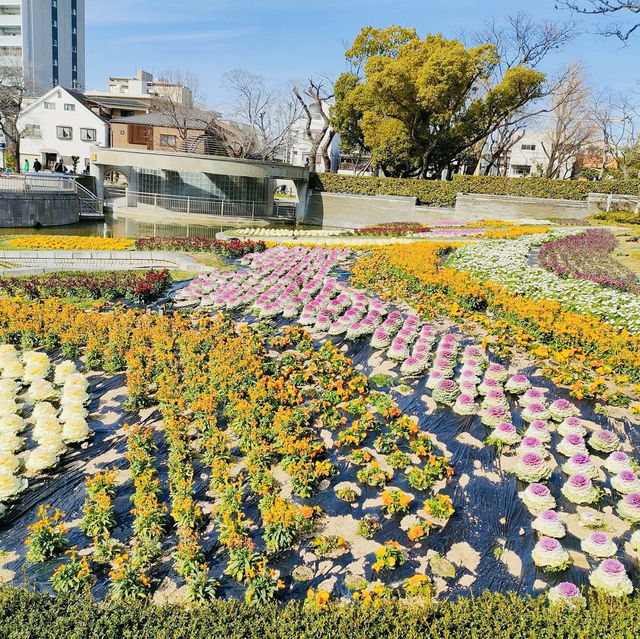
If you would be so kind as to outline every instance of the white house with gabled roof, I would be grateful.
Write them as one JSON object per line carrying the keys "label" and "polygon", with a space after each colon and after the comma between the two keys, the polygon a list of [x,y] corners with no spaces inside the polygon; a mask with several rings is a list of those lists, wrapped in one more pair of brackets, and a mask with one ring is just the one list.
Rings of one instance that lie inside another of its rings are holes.
{"label": "white house with gabled roof", "polygon": [[89,164],[92,146],[110,147],[110,129],[108,121],[87,107],[86,97],[79,92],[57,86],[35,100],[24,109],[18,121],[18,128],[21,133],[20,161],[22,168],[27,158],[32,168],[35,158],[39,159],[45,170],[53,168],[58,158],[62,158],[65,165],[71,170],[73,166],[72,156],[78,157],[78,173]]}

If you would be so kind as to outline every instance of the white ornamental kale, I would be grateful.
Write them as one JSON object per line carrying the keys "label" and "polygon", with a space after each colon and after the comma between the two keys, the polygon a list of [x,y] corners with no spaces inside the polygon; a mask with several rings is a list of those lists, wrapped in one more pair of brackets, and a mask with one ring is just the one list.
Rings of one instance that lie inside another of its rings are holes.
{"label": "white ornamental kale", "polygon": [[640,296],[610,288],[582,279],[563,278],[538,266],[530,266],[529,255],[533,248],[562,237],[580,232],[580,228],[543,234],[523,236],[512,240],[498,240],[484,241],[459,247],[447,261],[447,265],[462,271],[470,271],[482,280],[489,279],[505,285],[514,292],[535,300],[557,300],[564,308],[583,314],[598,316],[620,329],[626,328],[633,334],[640,334]]}

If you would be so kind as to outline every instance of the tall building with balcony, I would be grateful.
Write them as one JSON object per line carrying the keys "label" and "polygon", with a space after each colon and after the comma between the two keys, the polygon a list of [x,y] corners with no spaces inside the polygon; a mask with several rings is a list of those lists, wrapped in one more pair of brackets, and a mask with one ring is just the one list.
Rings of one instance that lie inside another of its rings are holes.
{"label": "tall building with balcony", "polygon": [[85,82],[85,0],[0,0],[0,67],[22,67],[24,76],[33,93],[41,94],[58,85],[71,89],[83,89]]}

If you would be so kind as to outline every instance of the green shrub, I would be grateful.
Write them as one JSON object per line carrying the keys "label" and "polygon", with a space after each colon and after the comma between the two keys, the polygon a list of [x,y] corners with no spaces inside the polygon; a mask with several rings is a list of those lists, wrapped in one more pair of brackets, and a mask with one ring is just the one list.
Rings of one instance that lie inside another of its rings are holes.
{"label": "green shrub", "polygon": [[601,212],[593,215],[591,219],[593,220],[624,224],[640,224],[640,214],[630,211],[610,211],[608,212]]}
{"label": "green shrub", "polygon": [[625,195],[637,195],[640,188],[640,180],[606,180],[598,182],[571,180],[555,180],[544,178],[513,178],[488,176],[455,175],[453,181],[405,179],[323,173],[311,175],[311,188],[321,191],[339,193],[347,193],[374,196],[396,196],[415,197],[420,204],[435,206],[454,206],[457,193],[461,192],[466,193],[576,200],[585,201],[591,192]]}
{"label": "green shrub", "polygon": [[225,601],[216,600],[188,610],[180,605],[156,605],[138,602],[112,602],[99,605],[83,598],[55,597],[5,586],[0,591],[0,636],[4,639],[85,639],[92,637],[103,639],[280,639],[333,639],[337,638],[362,639],[375,637],[483,639],[549,639],[632,638],[640,635],[640,598],[612,600],[591,597],[586,608],[569,609],[549,606],[545,596],[534,598],[486,593],[477,598],[461,598],[439,604],[410,605],[394,602],[379,607],[356,605],[316,612],[303,609],[299,602],[281,606],[272,603],[250,606],[235,600]]}

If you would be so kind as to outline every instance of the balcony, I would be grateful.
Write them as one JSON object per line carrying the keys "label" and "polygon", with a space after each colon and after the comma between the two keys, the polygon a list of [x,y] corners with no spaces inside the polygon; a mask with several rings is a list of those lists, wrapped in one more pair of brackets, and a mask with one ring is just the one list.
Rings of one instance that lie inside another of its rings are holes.
{"label": "balcony", "polygon": [[[22,41],[21,35],[6,35],[0,34],[0,48],[4,47],[9,47],[12,49],[21,49]],[[0,49],[0,54],[7,54]]]}
{"label": "balcony", "polygon": [[0,27],[20,27],[21,29],[22,23],[22,17],[19,15],[14,15],[0,14]]}

